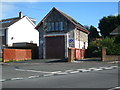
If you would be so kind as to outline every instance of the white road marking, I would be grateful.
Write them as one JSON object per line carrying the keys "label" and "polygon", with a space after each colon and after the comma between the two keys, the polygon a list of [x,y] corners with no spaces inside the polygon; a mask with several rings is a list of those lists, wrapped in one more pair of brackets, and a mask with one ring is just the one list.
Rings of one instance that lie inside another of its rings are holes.
{"label": "white road marking", "polygon": [[70,72],[71,74],[78,73],[80,72],[78,71],[74,71]]}
{"label": "white road marking", "polygon": [[97,68],[92,70],[95,71],[100,71],[104,69]]}
{"label": "white road marking", "polygon": [[107,89],[110,90],[120,90],[120,87],[114,87],[116,88]]}
{"label": "white road marking", "polygon": [[113,68],[118,68],[118,66],[110,66]]}
{"label": "white road marking", "polygon": [[36,76],[31,76],[27,77],[30,79],[31,78],[38,78],[40,76],[38,75]]}
{"label": "white road marking", "polygon": [[76,69],[80,72],[88,72],[92,70],[86,69]]}
{"label": "white road marking", "polygon": [[100,67],[101,69],[105,69],[107,67]]}
{"label": "white road marking", "polygon": [[89,69],[76,69],[80,72],[88,72],[92,70]]}
{"label": "white road marking", "polygon": [[67,75],[69,73],[65,72],[61,72],[54,74],[57,75],[55,74],[59,75]]}
{"label": "white road marking", "polygon": [[76,69],[79,71],[86,70],[84,69]]}
{"label": "white road marking", "polygon": [[55,75],[53,74],[46,74],[42,76],[46,77],[49,77]]}
{"label": "white road marking", "polygon": [[31,72],[44,73],[56,73],[61,71],[50,72],[42,71],[30,70],[19,69],[15,69],[15,70],[20,71],[24,71]]}
{"label": "white road marking", "polygon": [[24,78],[11,78],[11,80],[22,80]]}
{"label": "white road marking", "polygon": [[81,72],[90,72],[92,70],[86,69]]}
{"label": "white road marking", "polygon": [[[48,73],[42,76],[44,77],[48,77],[56,75],[63,75],[75,73],[82,72],[96,71],[107,70],[116,68],[120,68],[117,66],[107,66],[109,67],[104,67],[94,68],[96,67],[93,68],[83,69],[69,70],[65,70],[64,72],[60,71],[56,71],[52,72],[43,71],[29,70],[20,69],[16,69],[14,70],[21,71],[34,72],[44,73]],[[5,79],[0,80],[0,82],[8,81],[13,80],[21,80],[26,78],[19,78],[21,77],[17,78]],[[30,79],[33,78],[37,78],[41,76],[38,75],[33,75],[35,76],[31,76],[27,77]],[[116,87],[112,89],[108,89],[111,90],[120,89],[120,87]]]}
{"label": "white road marking", "polygon": [[95,68],[88,68],[91,70],[97,69]]}
{"label": "white road marking", "polygon": [[111,66],[107,67],[99,67],[102,69],[109,69],[118,68],[118,66]]}
{"label": "white road marking", "polygon": [[49,72],[53,74],[54,74],[62,72],[63,71],[57,71],[53,72]]}
{"label": "white road marking", "polygon": [[112,69],[114,68],[110,67],[106,67],[105,69],[107,70]]}
{"label": "white road marking", "polygon": [[4,82],[5,80],[6,79],[2,79],[1,81],[0,79],[0,82]]}
{"label": "white road marking", "polygon": [[65,70],[65,72],[70,72],[75,70]]}

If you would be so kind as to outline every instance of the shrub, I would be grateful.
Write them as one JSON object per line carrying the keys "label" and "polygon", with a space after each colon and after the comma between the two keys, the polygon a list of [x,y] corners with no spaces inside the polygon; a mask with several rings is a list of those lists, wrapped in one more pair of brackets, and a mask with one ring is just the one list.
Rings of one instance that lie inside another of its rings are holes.
{"label": "shrub", "polygon": [[86,57],[101,57],[101,50],[99,46],[98,46],[96,42],[91,42],[89,45],[88,49],[86,51]]}
{"label": "shrub", "polygon": [[107,53],[109,55],[116,55],[120,54],[120,43],[118,43],[118,40],[116,44],[115,42],[117,41],[114,41],[119,39],[111,39],[107,37],[105,39],[101,40],[97,40],[90,43],[88,49],[86,51],[86,57],[101,57],[102,51],[101,53],[102,47],[106,47]]}
{"label": "shrub", "polygon": [[120,44],[120,34],[116,36],[114,42],[114,43],[119,44]]}

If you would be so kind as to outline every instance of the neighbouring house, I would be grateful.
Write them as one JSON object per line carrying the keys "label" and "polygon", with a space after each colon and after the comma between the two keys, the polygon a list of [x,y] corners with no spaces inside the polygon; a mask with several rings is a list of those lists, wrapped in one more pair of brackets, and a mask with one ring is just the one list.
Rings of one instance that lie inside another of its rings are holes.
{"label": "neighbouring house", "polygon": [[39,47],[39,33],[35,28],[36,24],[35,26],[36,20],[32,18],[30,18],[27,16],[23,16],[21,11],[20,13],[19,11],[19,17],[12,18],[6,19],[1,20],[0,23],[0,53],[2,53],[2,49],[5,47],[12,47],[13,45],[13,43],[23,43],[21,42],[32,43],[37,44]]}
{"label": "neighbouring house", "polygon": [[88,45],[88,37],[89,31],[83,26],[71,17],[59,10],[54,7],[40,22],[36,27],[36,28],[39,32],[39,58],[52,58],[50,59],[55,58],[53,59],[60,58],[58,59],[68,58],[68,48],[74,48],[83,49],[87,49]]}
{"label": "neighbouring house", "polygon": [[120,34],[120,25],[114,29],[110,34],[111,36],[115,36],[119,34]]}

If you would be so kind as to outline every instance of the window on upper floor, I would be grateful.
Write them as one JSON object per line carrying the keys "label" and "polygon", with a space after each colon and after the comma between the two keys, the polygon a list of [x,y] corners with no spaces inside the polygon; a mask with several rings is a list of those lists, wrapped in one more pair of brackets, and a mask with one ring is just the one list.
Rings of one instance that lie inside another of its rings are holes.
{"label": "window on upper floor", "polygon": [[62,31],[63,29],[63,22],[59,22],[59,30]]}
{"label": "window on upper floor", "polygon": [[59,29],[59,22],[56,22],[55,25],[55,30],[58,31]]}
{"label": "window on upper floor", "polygon": [[51,31],[51,23],[48,23],[48,31]]}
{"label": "window on upper floor", "polygon": [[54,29],[54,22],[52,22],[51,25],[52,26],[52,30],[50,31],[54,31],[55,27]]}
{"label": "window on upper floor", "polygon": [[47,25],[47,31],[63,31],[63,22],[49,22]]}

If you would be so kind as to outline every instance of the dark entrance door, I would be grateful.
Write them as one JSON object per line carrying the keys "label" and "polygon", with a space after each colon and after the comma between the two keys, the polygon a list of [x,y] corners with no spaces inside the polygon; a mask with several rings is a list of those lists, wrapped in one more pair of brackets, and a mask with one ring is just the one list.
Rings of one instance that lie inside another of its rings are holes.
{"label": "dark entrance door", "polygon": [[65,41],[64,36],[55,36],[51,37],[46,37],[46,58],[51,59],[60,59],[65,58]]}

